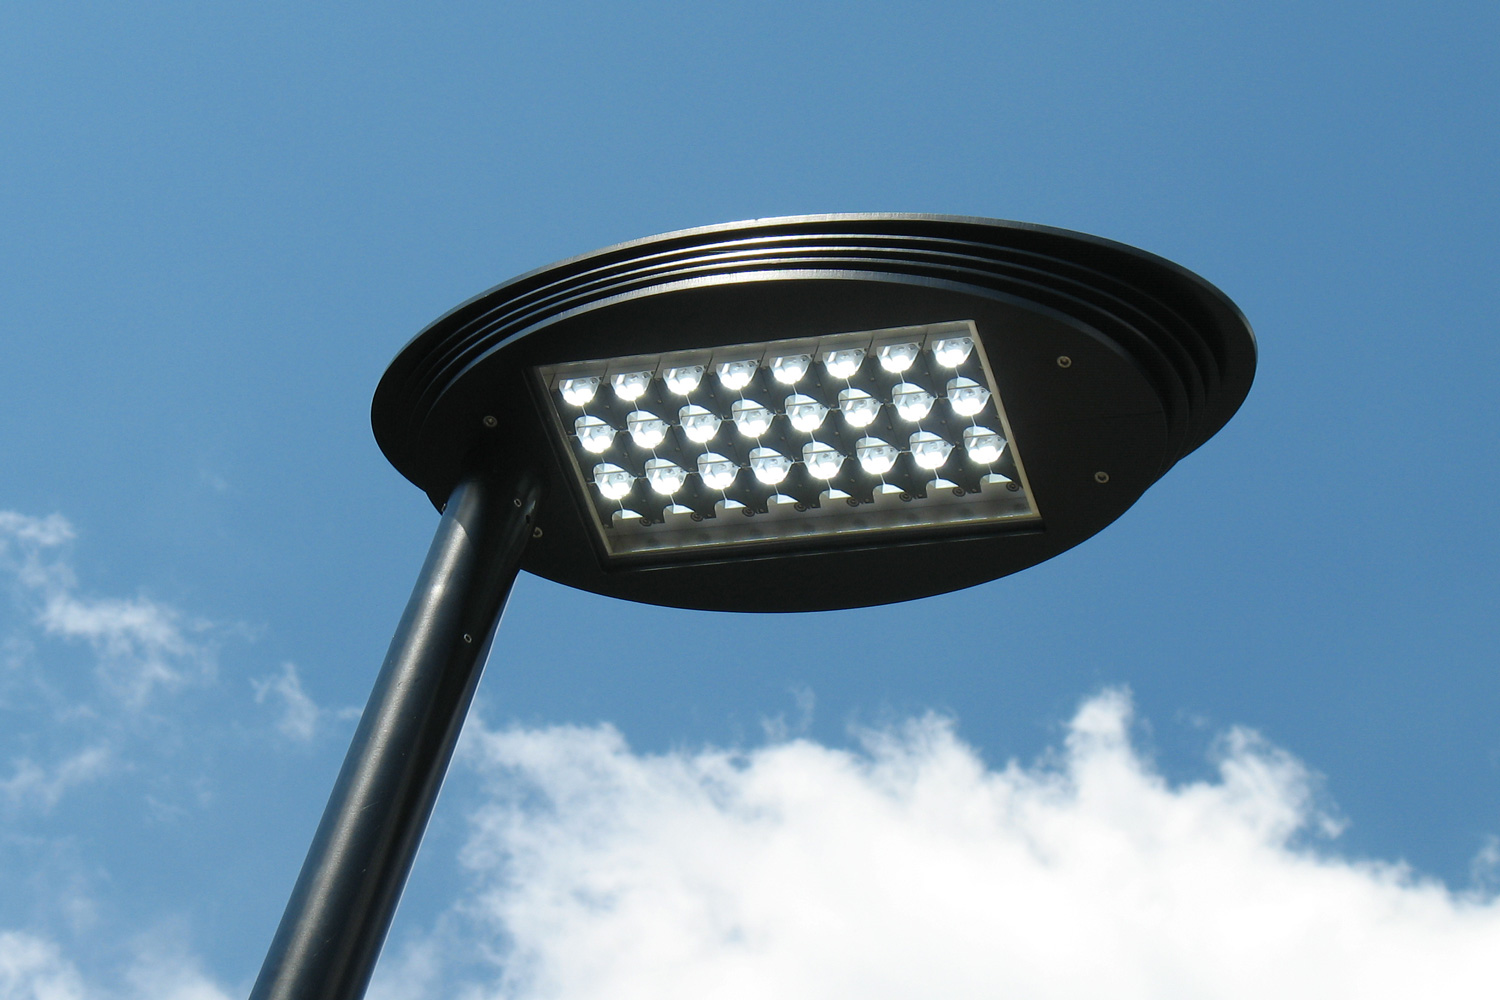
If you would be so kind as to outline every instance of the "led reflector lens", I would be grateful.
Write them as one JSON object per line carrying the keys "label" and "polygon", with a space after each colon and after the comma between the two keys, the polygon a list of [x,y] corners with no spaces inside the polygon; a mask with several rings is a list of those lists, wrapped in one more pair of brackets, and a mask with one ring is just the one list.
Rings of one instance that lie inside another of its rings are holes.
{"label": "led reflector lens", "polygon": [[825,353],[824,362],[826,369],[831,376],[838,379],[850,379],[859,369],[865,356],[865,351],[862,347],[853,349],[835,350]]}
{"label": "led reflector lens", "polygon": [[684,397],[690,395],[700,384],[705,371],[702,365],[692,365],[666,369],[663,376],[664,381],[671,392]]}
{"label": "led reflector lens", "polygon": [[990,392],[973,380],[965,377],[958,377],[949,381],[947,385],[948,398],[954,411],[962,416],[973,416],[982,411],[990,398]]}
{"label": "led reflector lens", "polygon": [[749,400],[737,400],[732,404],[731,411],[732,417],[741,434],[747,437],[758,438],[770,428],[774,416],[771,411],[757,402]]}
{"label": "led reflector lens", "polygon": [[662,443],[666,436],[667,426],[666,422],[650,412],[637,410],[627,416],[627,428],[636,446],[648,450],[654,449]]}
{"label": "led reflector lens", "polygon": [[910,369],[920,353],[920,345],[912,343],[886,345],[880,348],[877,355],[881,366],[886,371],[899,374]]}
{"label": "led reflector lens", "polygon": [[616,432],[614,428],[598,417],[583,415],[575,420],[575,431],[583,448],[593,454],[600,454],[607,450],[613,442]]}
{"label": "led reflector lens", "polygon": [[765,485],[775,485],[781,483],[786,477],[792,465],[791,460],[773,449],[758,447],[750,451],[750,466],[756,479]]}
{"label": "led reflector lens", "polygon": [[963,440],[965,449],[970,459],[979,464],[989,465],[997,461],[1004,450],[1006,442],[1003,437],[989,428],[973,426],[963,430]]}
{"label": "led reflector lens", "polygon": [[687,472],[676,464],[665,459],[655,458],[646,461],[646,477],[651,487],[656,493],[669,496],[681,489],[686,480]]}
{"label": "led reflector lens", "polygon": [[613,376],[611,382],[617,396],[623,401],[630,402],[640,398],[648,390],[651,379],[651,372],[641,372],[621,373]]}
{"label": "led reflector lens", "polygon": [[708,451],[698,458],[698,471],[705,485],[711,489],[722,491],[728,488],[735,480],[739,468],[733,461],[722,455]]}
{"label": "led reflector lens", "polygon": [[934,433],[923,431],[917,431],[910,436],[909,443],[913,461],[921,467],[932,471],[944,465],[954,446]]}
{"label": "led reflector lens", "polygon": [[619,500],[631,492],[634,484],[634,477],[627,471],[615,464],[603,463],[595,466],[593,471],[595,483],[601,494],[612,500]]}
{"label": "led reflector lens", "polygon": [[834,478],[841,471],[844,456],[831,446],[814,440],[803,446],[803,460],[809,474],[816,478],[826,480]]}
{"label": "led reflector lens", "polygon": [[805,354],[797,354],[778,357],[773,359],[770,366],[774,378],[779,382],[786,385],[794,385],[805,376],[812,363],[812,356]]}
{"label": "led reflector lens", "polygon": [[736,392],[748,386],[752,380],[758,363],[752,359],[722,363],[718,366],[717,373],[721,383],[725,389]]}
{"label": "led reflector lens", "polygon": [[965,362],[974,348],[972,338],[965,336],[935,340],[933,344],[933,351],[935,359],[939,365],[948,368],[955,368]]}
{"label": "led reflector lens", "polygon": [[921,386],[903,381],[892,389],[892,402],[901,417],[910,422],[920,421],[929,414],[935,401],[935,397]]}
{"label": "led reflector lens", "polygon": [[721,421],[717,415],[702,406],[690,404],[679,408],[679,421],[687,438],[696,443],[706,443],[715,437]]}
{"label": "led reflector lens", "polygon": [[805,433],[810,433],[820,428],[828,412],[828,408],[824,406],[812,397],[800,394],[794,394],[786,397],[784,405],[787,416],[794,428]]}
{"label": "led reflector lens", "polygon": [[861,389],[848,388],[839,392],[839,407],[848,423],[853,427],[862,428],[872,423],[880,413],[880,401]]}
{"label": "led reflector lens", "polygon": [[594,398],[600,383],[600,378],[592,376],[587,377],[562,379],[559,383],[559,389],[565,401],[574,406],[582,407]]}
{"label": "led reflector lens", "polygon": [[872,475],[883,475],[892,469],[899,454],[898,450],[883,440],[872,437],[863,437],[856,444],[856,455],[864,471]]}

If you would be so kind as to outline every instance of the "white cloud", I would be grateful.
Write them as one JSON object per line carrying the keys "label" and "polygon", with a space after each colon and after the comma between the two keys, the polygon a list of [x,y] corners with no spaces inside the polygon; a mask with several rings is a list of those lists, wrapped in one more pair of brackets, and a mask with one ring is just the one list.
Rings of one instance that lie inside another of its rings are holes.
{"label": "white cloud", "polygon": [[0,932],[0,1000],[84,1000],[86,995],[82,980],[73,965],[65,960],[56,946],[50,941],[28,934],[13,932]]}
{"label": "white cloud", "polygon": [[[609,727],[473,732],[466,751],[489,783],[492,800],[476,812],[464,859],[475,889],[446,921],[378,982],[473,978],[466,990],[452,981],[431,994],[559,1000],[709,998],[1123,998],[1488,997],[1500,994],[1500,902],[1413,877],[1403,866],[1341,860],[1327,838],[1337,830],[1316,810],[1308,772],[1296,760],[1240,729],[1223,738],[1215,780],[1170,785],[1131,744],[1129,698],[1115,691],[1086,701],[1071,723],[1063,746],[1038,764],[990,769],[936,716],[868,735],[857,753],[796,740],[749,751],[635,755]],[[494,966],[474,976],[454,970],[472,955],[494,955]],[[432,975],[431,944],[442,946],[450,971]]]}
{"label": "white cloud", "polygon": [[81,749],[50,767],[37,764],[29,758],[20,758],[12,762],[13,772],[9,778],[0,779],[0,791],[12,804],[33,803],[47,810],[56,805],[68,788],[93,780],[106,774],[113,763],[111,749],[106,745],[100,744]]}
{"label": "white cloud", "polygon": [[87,982],[74,964],[53,941],[34,934],[12,931],[0,931],[0,1000],[227,1000],[229,994],[202,973],[195,959],[146,940],[138,942],[135,959],[122,977],[127,989],[110,988]]}
{"label": "white cloud", "polygon": [[299,742],[309,742],[315,737],[324,719],[330,716],[339,720],[359,719],[361,709],[349,707],[335,710],[320,708],[304,690],[295,664],[288,662],[283,664],[281,674],[251,680],[256,702],[260,705],[272,700],[280,705],[281,711],[276,724],[279,732],[288,739]]}

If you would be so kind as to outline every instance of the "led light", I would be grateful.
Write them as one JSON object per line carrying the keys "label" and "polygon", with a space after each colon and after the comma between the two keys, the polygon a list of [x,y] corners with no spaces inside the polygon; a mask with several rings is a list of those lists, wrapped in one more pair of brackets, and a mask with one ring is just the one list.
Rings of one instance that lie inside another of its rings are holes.
{"label": "led light", "polygon": [[806,354],[799,354],[773,358],[770,367],[775,379],[782,384],[792,385],[798,382],[807,372],[812,362],[811,356]]}
{"label": "led light", "polygon": [[616,432],[614,428],[598,417],[583,415],[575,420],[575,431],[583,448],[590,453],[599,454],[607,450],[613,442]]}
{"label": "led light", "polygon": [[679,420],[685,435],[694,443],[705,443],[714,439],[721,421],[717,415],[703,407],[691,404],[682,407],[679,411]]}
{"label": "led light", "polygon": [[897,449],[881,439],[872,437],[863,437],[856,444],[856,455],[863,469],[871,475],[882,475],[892,469],[899,453]]}
{"label": "led light", "polygon": [[703,365],[692,365],[665,369],[663,376],[664,380],[669,390],[675,394],[682,396],[687,396],[700,386],[704,371]]}
{"label": "led light", "polygon": [[955,412],[964,416],[973,416],[983,410],[990,397],[989,391],[973,380],[965,377],[957,377],[947,382],[947,392],[950,403]]}
{"label": "led light", "polygon": [[862,364],[865,354],[864,349],[860,348],[828,351],[824,355],[824,363],[828,372],[832,377],[840,379],[848,379],[856,373]]}
{"label": "led light", "polygon": [[751,450],[749,464],[756,479],[767,485],[776,485],[784,480],[792,464],[791,460],[773,449],[758,447]]}
{"label": "led light", "polygon": [[687,474],[686,470],[666,459],[654,458],[647,461],[645,467],[646,477],[652,489],[659,494],[671,496],[684,485]]}
{"label": "led light", "polygon": [[847,422],[854,427],[866,427],[875,420],[879,413],[880,401],[861,389],[846,388],[839,393],[839,406]]}
{"label": "led light", "polygon": [[597,377],[591,377],[560,379],[559,388],[564,399],[573,406],[582,406],[593,400],[601,380]]}
{"label": "led light", "polygon": [[896,373],[904,372],[912,366],[920,352],[920,346],[915,343],[885,345],[880,348],[877,355],[882,368],[889,372]]}
{"label": "led light", "polygon": [[845,457],[831,446],[814,440],[803,446],[803,460],[809,474],[816,478],[827,480],[839,474]]}
{"label": "led light", "polygon": [[770,410],[758,403],[750,400],[736,400],[731,407],[732,418],[740,431],[746,437],[757,438],[769,429],[774,415]]}
{"label": "led light", "polygon": [[618,500],[630,493],[634,483],[634,477],[624,469],[614,464],[605,463],[594,466],[594,482],[602,494],[609,499]]}
{"label": "led light", "polygon": [[820,428],[829,409],[808,395],[794,394],[785,398],[785,411],[794,428],[803,432],[810,433]]}
{"label": "led light", "polygon": [[920,386],[912,383],[902,382],[892,389],[892,401],[900,416],[907,421],[914,422],[921,420],[929,414],[935,401],[935,397]]}
{"label": "led light", "polygon": [[616,394],[621,400],[629,402],[638,399],[647,391],[652,377],[650,372],[618,373],[612,377],[611,382]]}
{"label": "led light", "polygon": [[648,411],[634,411],[627,416],[627,428],[635,444],[642,449],[653,449],[662,443],[666,436],[667,426],[666,422]]}
{"label": "led light", "polygon": [[757,362],[753,360],[738,361],[722,363],[717,366],[717,373],[723,387],[730,391],[738,391],[750,384],[757,366]]}
{"label": "led light", "polygon": [[933,433],[919,430],[911,435],[909,441],[912,456],[917,465],[925,469],[934,470],[941,467],[946,461],[953,448],[952,444]]}
{"label": "led light", "polygon": [[965,336],[959,337],[936,340],[932,346],[935,359],[939,365],[949,368],[956,368],[968,358],[973,348],[973,342],[971,338]]}
{"label": "led light", "polygon": [[964,446],[970,459],[976,463],[988,465],[998,460],[1006,445],[1005,439],[994,431],[984,427],[972,426],[963,431]]}
{"label": "led light", "polygon": [[722,491],[732,484],[738,472],[738,467],[733,461],[722,455],[710,452],[698,456],[698,470],[704,484],[708,488]]}

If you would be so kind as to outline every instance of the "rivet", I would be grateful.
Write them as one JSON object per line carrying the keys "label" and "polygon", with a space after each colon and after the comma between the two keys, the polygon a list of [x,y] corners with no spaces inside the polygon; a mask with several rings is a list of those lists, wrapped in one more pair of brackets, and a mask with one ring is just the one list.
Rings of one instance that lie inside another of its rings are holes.
{"label": "rivet", "polygon": [[522,502],[520,498],[513,499],[513,505],[518,508],[522,506]]}
{"label": "rivet", "polygon": [[532,534],[532,537],[537,538],[541,538],[543,533],[541,527],[534,527]]}
{"label": "rivet", "polygon": [[1065,356],[1059,356],[1056,360],[1057,365],[1061,368],[1067,368],[1071,366],[1072,360],[1069,356],[1063,355]]}
{"label": "rivet", "polygon": [[1104,471],[1097,471],[1094,476],[1095,481],[1101,484],[1107,483],[1109,481],[1110,477],[1108,473]]}
{"label": "rivet", "polygon": [[482,421],[485,427],[490,428],[495,428],[498,423],[497,419],[492,415],[485,415]]}
{"label": "rivet", "polygon": [[470,634],[466,633],[462,636],[464,643],[472,643],[472,638]]}

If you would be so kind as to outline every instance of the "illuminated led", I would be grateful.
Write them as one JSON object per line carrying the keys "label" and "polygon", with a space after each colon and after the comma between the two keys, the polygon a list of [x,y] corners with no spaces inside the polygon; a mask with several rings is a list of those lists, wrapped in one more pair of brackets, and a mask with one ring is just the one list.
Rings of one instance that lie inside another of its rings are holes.
{"label": "illuminated led", "polygon": [[757,438],[769,429],[774,415],[770,410],[758,403],[750,400],[737,400],[732,404],[731,411],[732,417],[737,427],[744,436]]}
{"label": "illuminated led", "polygon": [[963,430],[963,440],[965,449],[970,459],[976,463],[988,465],[998,460],[1006,445],[1005,439],[994,431],[984,427],[973,426]]}
{"label": "illuminated led", "polygon": [[644,395],[648,388],[652,377],[650,372],[619,373],[612,377],[611,382],[617,396],[624,401],[633,401]]}
{"label": "illuminated led", "polygon": [[812,441],[803,446],[803,460],[809,474],[816,478],[828,480],[839,474],[845,457],[831,446],[820,442]]}
{"label": "illuminated led", "polygon": [[880,348],[877,355],[882,368],[889,372],[898,373],[904,372],[910,368],[920,353],[920,346],[915,343],[885,345]]}
{"label": "illuminated led", "polygon": [[757,362],[753,360],[744,360],[722,363],[717,366],[717,373],[720,381],[724,388],[730,391],[738,391],[750,384],[757,366]]}
{"label": "illuminated led", "polygon": [[856,444],[856,455],[864,471],[872,475],[882,475],[892,468],[899,453],[897,449],[881,439],[872,437],[863,437]]}
{"label": "illuminated led", "polygon": [[559,389],[565,401],[574,406],[582,406],[593,400],[601,380],[593,375],[589,377],[563,379],[559,380]]}
{"label": "illuminated led", "polygon": [[900,416],[907,421],[916,422],[926,417],[930,412],[935,401],[935,397],[921,386],[903,381],[892,389],[892,402]]}
{"label": "illuminated led", "polygon": [[627,428],[635,444],[642,449],[653,449],[662,443],[666,436],[667,426],[666,422],[648,411],[634,411],[627,416]]}
{"label": "illuminated led", "polygon": [[953,448],[952,444],[933,433],[924,431],[917,431],[910,436],[909,443],[913,459],[918,466],[931,470],[940,468],[946,461]]}
{"label": "illuminated led", "polygon": [[793,394],[785,398],[785,411],[793,427],[800,431],[809,433],[820,428],[829,410],[812,397],[800,394]]}
{"label": "illuminated led", "polygon": [[855,427],[866,427],[877,418],[881,403],[862,389],[846,388],[839,393],[839,407],[848,423]]}
{"label": "illuminated led", "polygon": [[686,470],[666,459],[654,458],[647,461],[645,468],[647,480],[654,491],[663,495],[672,495],[684,485],[687,474]]}
{"label": "illuminated led", "polygon": [[583,448],[590,453],[599,454],[607,450],[613,442],[616,432],[614,428],[598,417],[586,415],[578,417],[575,423],[575,431]]}
{"label": "illuminated led", "polygon": [[756,479],[767,485],[776,485],[784,480],[792,464],[791,460],[773,449],[758,447],[751,450],[749,464]]}
{"label": "illuminated led", "polygon": [[694,443],[706,443],[714,438],[721,422],[718,416],[704,407],[690,404],[679,408],[679,420],[685,435]]}
{"label": "illuminated led", "polygon": [[783,384],[792,385],[798,382],[807,372],[812,362],[811,356],[806,354],[799,354],[773,358],[770,367],[775,380]]}
{"label": "illuminated led", "polygon": [[595,484],[604,496],[613,500],[621,499],[633,489],[634,477],[624,469],[614,464],[604,463],[595,466],[593,471]]}
{"label": "illuminated led", "polygon": [[663,378],[669,390],[675,394],[682,396],[687,396],[700,386],[704,371],[703,365],[692,365],[683,367],[667,368],[663,374]]}
{"label": "illuminated led", "polygon": [[864,349],[860,348],[829,351],[824,354],[824,363],[828,372],[832,377],[840,379],[848,379],[856,373],[862,364],[865,354]]}
{"label": "illuminated led", "polygon": [[732,484],[738,472],[738,467],[733,461],[722,455],[709,452],[698,457],[698,470],[704,484],[708,488],[722,491]]}
{"label": "illuminated led", "polygon": [[965,377],[957,377],[947,382],[947,392],[950,403],[955,412],[964,416],[972,416],[983,410],[990,397],[989,391],[973,380]]}
{"label": "illuminated led", "polygon": [[969,356],[973,348],[973,340],[966,336],[941,339],[934,342],[932,346],[935,359],[939,365],[949,368],[955,368],[962,364]]}

